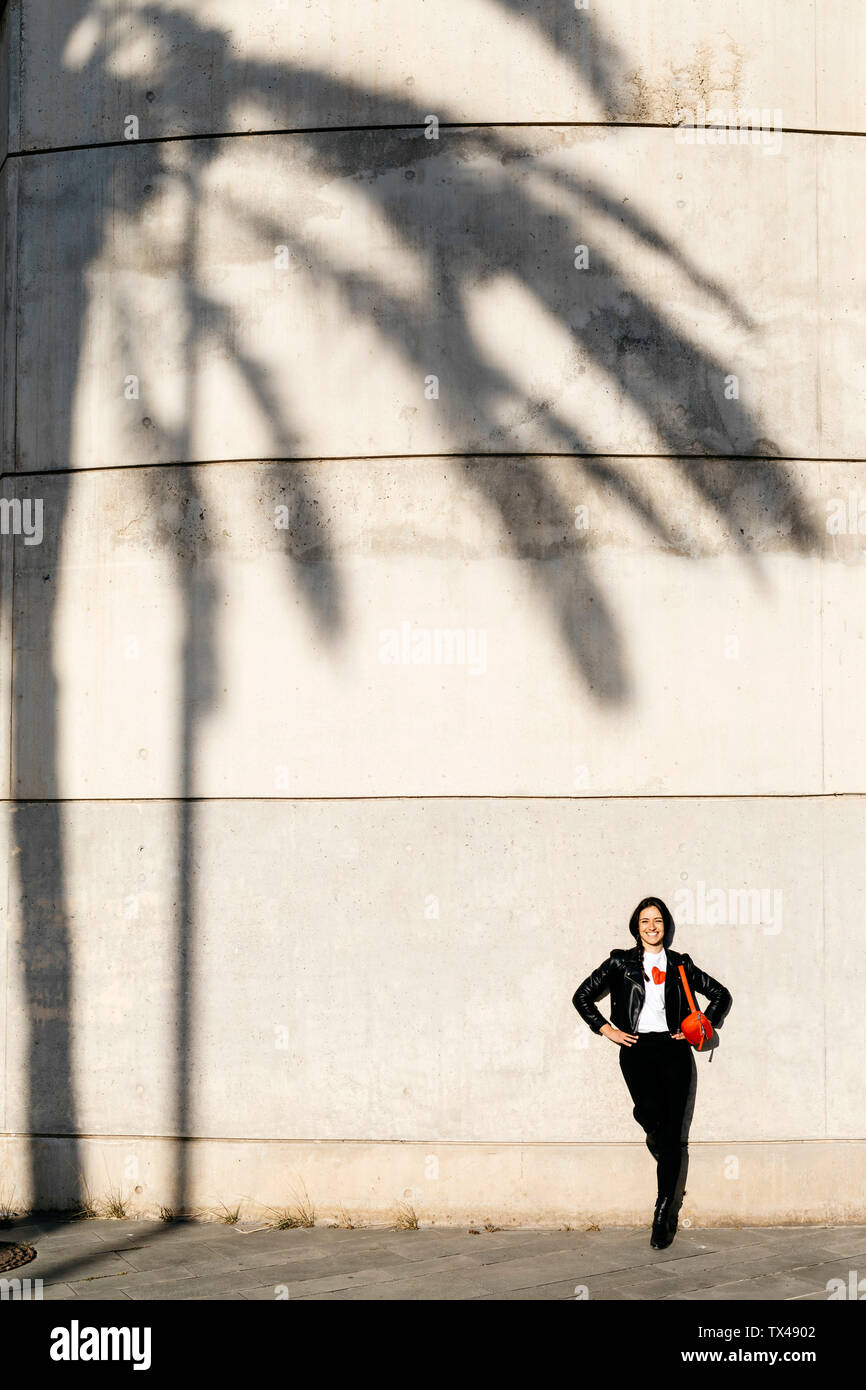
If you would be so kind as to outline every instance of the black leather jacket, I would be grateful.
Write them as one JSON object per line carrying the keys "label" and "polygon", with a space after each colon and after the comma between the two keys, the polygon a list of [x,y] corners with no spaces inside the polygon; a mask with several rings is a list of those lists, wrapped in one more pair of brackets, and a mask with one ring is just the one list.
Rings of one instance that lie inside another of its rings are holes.
{"label": "black leather jacket", "polygon": [[[610,1023],[622,1032],[634,1033],[645,998],[644,981],[636,947],[629,949],[612,949],[608,958],[579,985],[573,996],[574,1007],[594,1032],[598,1033],[607,1021],[595,1006],[595,1000],[610,991]],[[678,967],[682,964],[697,1007],[701,1007],[696,995],[706,996],[711,1002],[703,1011],[714,1028],[730,1006],[731,996],[725,987],[697,967],[688,954],[678,952],[666,945],[667,966],[665,982],[665,1008],[668,1027],[672,1033],[680,1031],[682,1021],[691,1010],[686,997]],[[645,957],[652,964],[652,955]]]}

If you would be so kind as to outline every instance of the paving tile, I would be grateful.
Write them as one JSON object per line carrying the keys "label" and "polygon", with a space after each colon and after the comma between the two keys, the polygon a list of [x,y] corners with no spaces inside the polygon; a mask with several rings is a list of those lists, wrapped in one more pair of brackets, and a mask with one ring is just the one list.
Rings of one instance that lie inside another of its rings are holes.
{"label": "paving tile", "polygon": [[181,1267],[192,1270],[218,1272],[240,1267],[237,1261],[199,1244],[192,1246],[187,1243],[174,1246],[160,1245],[150,1246],[128,1252],[124,1257],[125,1261],[132,1269],[142,1272],[153,1270],[163,1270]]}
{"label": "paving tile", "polygon": [[479,1263],[494,1263],[500,1260],[525,1255],[555,1251],[568,1251],[575,1247],[566,1235],[557,1239],[550,1237],[537,1237],[528,1232],[525,1239],[502,1239],[495,1233],[484,1238],[471,1236],[467,1234],[453,1236],[434,1243],[419,1243],[415,1245],[402,1247],[397,1245],[391,1247],[409,1263],[435,1255],[465,1254],[479,1258]]}
{"label": "paving tile", "polygon": [[152,1239],[162,1239],[186,1244],[224,1238],[234,1240],[243,1238],[233,1232],[232,1228],[221,1223],[203,1222],[205,1223],[184,1222],[182,1223],[165,1223],[160,1231],[153,1234]]}
{"label": "paving tile", "polygon": [[823,1250],[831,1251],[835,1255],[861,1255],[866,1262],[866,1231],[861,1228],[855,1232],[845,1232],[841,1230],[834,1232],[822,1232],[822,1244]]}
{"label": "paving tile", "polygon": [[105,1275],[114,1275],[130,1268],[120,1257],[102,1255],[98,1257],[79,1257],[55,1259],[49,1256],[43,1258],[39,1256],[25,1267],[31,1277],[41,1277],[47,1286],[50,1283],[73,1283],[92,1276]]}
{"label": "paving tile", "polygon": [[297,1249],[282,1251],[278,1248],[241,1255],[237,1258],[236,1267],[243,1270],[271,1266],[283,1260],[286,1265],[309,1264],[315,1268],[321,1264],[326,1265],[336,1263],[341,1269],[345,1264],[370,1263],[393,1264],[397,1268],[404,1268],[403,1262],[398,1260],[390,1251],[368,1245],[348,1254],[345,1250],[330,1251],[323,1249]]}
{"label": "paving tile", "polygon": [[92,1288],[87,1286],[76,1288],[75,1293],[76,1301],[132,1301],[127,1291],[121,1290],[116,1281],[111,1281],[111,1288],[94,1285]]}
{"label": "paving tile", "polygon": [[239,1292],[227,1292],[217,1294],[197,1295],[185,1301],[244,1301],[245,1297],[243,1293]]}
{"label": "paving tile", "polygon": [[201,1233],[204,1241],[213,1246],[224,1245],[234,1248],[264,1248],[275,1245],[302,1244],[311,1242],[321,1245],[327,1242],[334,1247],[341,1243],[333,1240],[333,1233],[324,1230],[292,1229],[280,1230],[270,1229],[245,1233],[237,1231],[230,1227],[212,1227]]}
{"label": "paving tile", "polygon": [[176,1300],[185,1301],[197,1298],[210,1298],[219,1294],[235,1292],[231,1286],[231,1282],[225,1274],[211,1277],[194,1276],[186,1280],[176,1279],[141,1287],[130,1287],[127,1291],[129,1297],[135,1301],[169,1301]]}
{"label": "paving tile", "polygon": [[346,1249],[359,1250],[370,1247],[368,1242],[350,1247],[332,1244],[324,1240],[294,1240],[288,1232],[286,1237],[279,1233],[274,1237],[268,1238],[253,1237],[231,1239],[217,1238],[201,1242],[198,1248],[215,1251],[234,1259],[243,1259],[264,1254],[279,1254],[290,1258],[296,1255],[306,1258],[310,1253],[339,1255],[345,1253]]}
{"label": "paving tile", "polygon": [[315,1301],[325,1299],[344,1301],[388,1301],[427,1300],[444,1301],[467,1300],[483,1297],[486,1292],[481,1286],[465,1279],[458,1279],[448,1276],[439,1276],[415,1279],[407,1278],[375,1284],[368,1284],[361,1288],[350,1288],[330,1293],[319,1293],[300,1296],[301,1301]]}
{"label": "paving tile", "polygon": [[41,1253],[48,1250],[64,1253],[80,1251],[92,1254],[105,1254],[106,1244],[97,1234],[55,1233],[25,1238],[16,1234],[15,1239],[25,1240],[36,1247]]}
{"label": "paving tile", "polygon": [[[198,1243],[194,1246],[187,1246],[184,1250],[193,1250],[195,1259],[204,1259],[209,1255],[216,1259],[220,1258],[242,1268],[250,1262],[284,1259],[289,1260],[331,1257],[345,1259],[346,1247],[326,1247],[322,1242],[276,1243],[262,1245],[243,1242],[231,1243],[220,1240]],[[356,1257],[360,1257],[360,1248]]]}
{"label": "paving tile", "polygon": [[[268,1265],[256,1265],[240,1272],[244,1288],[254,1286],[257,1282],[262,1284],[279,1283],[285,1285],[291,1284],[295,1286],[316,1280],[339,1281],[347,1279],[360,1268],[365,1268],[364,1256],[352,1261],[332,1259],[328,1257],[312,1260],[275,1261]],[[388,1266],[383,1267],[383,1277],[386,1276]]]}
{"label": "paving tile", "polygon": [[792,1252],[796,1250],[818,1246],[823,1247],[823,1240],[828,1234],[827,1228],[819,1228],[807,1229],[798,1227],[782,1231],[770,1231],[755,1237],[764,1248]]}
{"label": "paving tile", "polygon": [[[394,1283],[404,1283],[406,1275],[401,1272],[400,1277],[395,1279],[392,1270],[373,1267],[299,1282],[283,1281],[282,1286],[286,1288],[290,1299],[306,1298],[319,1293],[325,1294]],[[412,1282],[423,1282],[424,1279],[437,1277],[428,1272],[420,1279]],[[276,1284],[269,1284],[271,1296],[275,1297]]]}
{"label": "paving tile", "polygon": [[541,1287],[517,1290],[511,1290],[494,1294],[488,1293],[473,1301],[574,1301],[573,1289],[567,1282],[563,1284],[547,1285]]}
{"label": "paving tile", "polygon": [[750,1279],[717,1284],[706,1290],[695,1290],[671,1294],[671,1301],[692,1301],[699,1300],[726,1301],[737,1300],[748,1301],[787,1300],[803,1294],[817,1292],[812,1284],[786,1275],[767,1275],[756,1279]]}
{"label": "paving tile", "polygon": [[517,1259],[527,1259],[542,1256],[561,1254],[584,1258],[589,1264],[601,1260],[607,1263],[617,1263],[628,1262],[634,1257],[633,1253],[624,1247],[599,1246],[594,1243],[581,1242],[537,1244],[531,1241],[524,1244],[506,1247],[491,1247],[479,1253],[478,1260],[480,1264],[492,1264]]}
{"label": "paving tile", "polygon": [[101,1237],[95,1232],[88,1232],[86,1228],[69,1229],[68,1225],[58,1228],[46,1228],[23,1226],[0,1231],[0,1240],[13,1240],[35,1244],[50,1241],[76,1241],[80,1243],[87,1242],[97,1247],[101,1242]]}
{"label": "paving tile", "polygon": [[[276,1291],[279,1280],[277,1283],[258,1286],[252,1289],[245,1289],[243,1292],[244,1299],[250,1301],[277,1301]],[[292,1289],[290,1285],[286,1285],[284,1280],[281,1287]],[[337,1285],[341,1288],[345,1285],[337,1281]]]}
{"label": "paving tile", "polygon": [[192,1271],[178,1267],[173,1267],[169,1270],[146,1271],[140,1273],[133,1271],[121,1276],[110,1276],[97,1279],[77,1281],[70,1278],[69,1285],[78,1296],[99,1287],[115,1287],[128,1291],[135,1288],[141,1296],[146,1296],[149,1289],[162,1287],[167,1283],[177,1284],[183,1281],[189,1281],[187,1287],[192,1289],[192,1284],[198,1276]]}
{"label": "paving tile", "polygon": [[554,1252],[549,1255],[537,1255],[527,1259],[518,1259],[479,1266],[472,1276],[490,1292],[499,1292],[562,1281],[569,1278],[573,1284],[584,1283],[591,1274],[605,1273],[617,1268],[619,1263],[615,1257],[581,1255],[577,1252]]}
{"label": "paving tile", "polygon": [[764,1277],[769,1279],[788,1275],[790,1271],[779,1267],[774,1261],[769,1268],[762,1268],[763,1261],[739,1263],[735,1261],[701,1271],[682,1271],[677,1274],[667,1274],[663,1281],[654,1286],[655,1296],[662,1299],[687,1293],[704,1291],[704,1296],[708,1296],[708,1291],[719,1285],[747,1280],[754,1280]]}
{"label": "paving tile", "polygon": [[132,1228],[122,1237],[132,1244],[159,1242],[182,1244],[186,1246],[218,1237],[228,1236],[232,1229],[220,1223],[204,1222],[161,1222],[155,1229],[147,1228],[137,1231]]}
{"label": "paving tile", "polygon": [[[797,1262],[819,1263],[820,1261],[834,1258],[835,1252],[828,1250],[817,1241],[805,1241],[797,1237],[789,1243],[762,1242],[749,1246],[730,1247],[708,1252],[703,1256],[687,1256],[690,1261],[700,1257],[709,1268],[711,1259],[723,1262],[726,1258],[743,1262],[753,1258],[770,1261],[775,1260],[779,1261],[779,1267],[789,1266]],[[676,1241],[670,1249],[679,1251],[679,1245]]]}
{"label": "paving tile", "polygon": [[781,1252],[771,1250],[759,1253],[758,1248],[748,1252],[738,1248],[732,1250],[708,1252],[702,1255],[679,1256],[666,1261],[662,1267],[665,1274],[672,1279],[684,1276],[693,1277],[709,1271],[716,1282],[725,1282],[728,1268],[741,1267],[754,1263],[754,1274],[784,1270],[790,1263]]}
{"label": "paving tile", "polygon": [[[842,1279],[848,1289],[852,1270],[851,1257],[843,1256],[835,1260],[815,1262],[798,1262],[788,1267],[787,1272],[794,1277],[813,1281],[816,1288],[824,1288],[830,1279]],[[866,1279],[866,1267],[861,1269],[853,1268],[858,1281]],[[860,1296],[866,1291],[866,1282]]]}
{"label": "paving tile", "polygon": [[680,1225],[681,1234],[686,1232],[697,1240],[709,1245],[731,1245],[752,1244],[756,1241],[771,1241],[778,1240],[778,1226],[686,1226]]}
{"label": "paving tile", "polygon": [[830,1278],[843,1277],[847,1280],[851,1266],[850,1257],[844,1256],[828,1259],[824,1255],[814,1259],[803,1259],[802,1257],[776,1265],[777,1271],[787,1273],[798,1278],[818,1278],[825,1281]]}
{"label": "paving tile", "polygon": [[649,1229],[630,1242],[619,1242],[612,1244],[591,1245],[575,1247],[585,1251],[592,1257],[602,1257],[617,1262],[625,1267],[631,1264],[644,1264],[651,1256],[659,1254],[651,1249],[649,1238]]}
{"label": "paving tile", "polygon": [[138,1244],[140,1240],[151,1239],[158,1236],[167,1229],[167,1223],[140,1221],[113,1221],[109,1224],[100,1225],[96,1233],[99,1237],[107,1243],[113,1244],[126,1242]]}
{"label": "paving tile", "polygon": [[790,1243],[791,1236],[780,1238],[778,1231],[771,1228],[711,1228],[698,1231],[694,1228],[685,1228],[679,1227],[675,1242],[679,1246],[686,1240],[706,1247],[707,1251],[718,1250],[763,1250],[781,1248]]}
{"label": "paving tile", "polygon": [[[130,1297],[147,1297],[161,1300],[174,1297],[206,1297],[213,1293],[240,1292],[270,1284],[298,1285],[309,1281],[300,1277],[297,1263],[284,1262],[270,1267],[231,1271],[212,1276],[200,1276],[194,1282],[194,1286],[181,1281],[167,1280],[141,1294],[137,1286],[130,1286]],[[354,1271],[349,1268],[335,1272],[342,1276],[351,1275]],[[306,1275],[313,1267],[313,1261],[302,1271]],[[317,1260],[314,1267],[319,1268],[324,1261]]]}
{"label": "paving tile", "polygon": [[[392,1226],[356,1226],[351,1230],[345,1226],[297,1226],[284,1230],[271,1230],[271,1236],[280,1237],[284,1240],[307,1240],[328,1241],[328,1245],[349,1245],[353,1248],[367,1240],[381,1240],[382,1236],[411,1237],[421,1232],[404,1232]],[[266,1236],[264,1232],[255,1236],[257,1241]]]}
{"label": "paving tile", "polygon": [[391,1269],[395,1277],[402,1277],[406,1269],[405,1263],[398,1257],[386,1251],[367,1249],[356,1253],[346,1250],[304,1253],[300,1252],[281,1258],[277,1251],[272,1254],[269,1261],[262,1262],[258,1261],[238,1271],[239,1276],[252,1275],[263,1268],[283,1270],[283,1283],[290,1276],[297,1280],[350,1273],[360,1268],[378,1267],[384,1270]]}
{"label": "paving tile", "polygon": [[792,1267],[796,1265],[817,1264],[841,1258],[836,1251],[829,1250],[815,1242],[798,1241],[786,1249],[784,1246],[763,1247],[759,1254],[773,1255],[782,1259],[782,1263],[788,1267]]}
{"label": "paving tile", "polygon": [[586,1283],[590,1290],[608,1285],[626,1296],[635,1298],[664,1296],[679,1285],[671,1281],[671,1277],[660,1273],[657,1266],[647,1264],[626,1269],[614,1270],[602,1275],[590,1276],[578,1282]]}
{"label": "paving tile", "polygon": [[482,1301],[546,1301],[594,1302],[609,1301],[654,1301],[655,1295],[646,1290],[628,1293],[616,1284],[605,1279],[601,1281],[587,1280],[583,1282],[589,1287],[590,1295],[589,1299],[577,1299],[574,1283],[569,1280],[533,1287],[487,1294]]}
{"label": "paving tile", "polygon": [[[308,1301],[314,1296],[335,1296],[353,1287],[351,1274],[306,1281],[298,1284],[277,1281],[242,1291],[246,1301],[297,1301],[301,1299]],[[361,1286],[382,1281],[371,1278],[369,1271],[357,1271],[361,1278]],[[276,1295],[280,1289],[280,1298]]]}
{"label": "paving tile", "polygon": [[[408,1278],[417,1279],[428,1277],[435,1278],[441,1275],[455,1274],[461,1277],[472,1278],[480,1266],[469,1257],[461,1255],[448,1255],[425,1261],[414,1262],[408,1268],[404,1265],[397,1267],[390,1265],[384,1267],[371,1260],[371,1265],[362,1273],[366,1275],[375,1274],[377,1283]],[[357,1277],[352,1273],[342,1276],[354,1283]]]}

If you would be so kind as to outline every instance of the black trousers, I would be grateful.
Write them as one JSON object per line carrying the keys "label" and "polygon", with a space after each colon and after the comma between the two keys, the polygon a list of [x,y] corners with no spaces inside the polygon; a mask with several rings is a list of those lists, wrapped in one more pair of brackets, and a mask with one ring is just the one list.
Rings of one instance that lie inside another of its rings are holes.
{"label": "black trousers", "polygon": [[674,1039],[668,1032],[638,1033],[638,1041],[630,1046],[620,1046],[619,1059],[620,1067],[634,1104],[633,1115],[647,1134],[652,1136],[658,1152],[657,1167],[658,1195],[673,1198],[683,1159],[682,1130],[693,1072],[690,1044],[684,1039]]}

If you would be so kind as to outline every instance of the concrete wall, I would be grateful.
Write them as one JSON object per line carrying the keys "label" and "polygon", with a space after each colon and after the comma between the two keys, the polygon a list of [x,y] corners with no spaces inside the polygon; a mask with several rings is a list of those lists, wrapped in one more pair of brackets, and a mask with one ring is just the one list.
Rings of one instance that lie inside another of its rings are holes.
{"label": "concrete wall", "polygon": [[[857,1041],[862,1034],[866,745],[857,697],[866,671],[862,601],[866,499],[862,223],[865,16],[853,3],[671,3],[663,23],[643,0],[573,12],[555,3],[237,5],[11,1],[2,16],[3,67],[10,72],[0,182],[6,272],[1,344],[3,498],[42,503],[42,535],[0,536],[0,773],[3,785],[3,1180],[16,1202],[62,1205],[119,1188],[132,1208],[287,1205],[304,1186],[321,1212],[379,1217],[408,1200],[424,1221],[644,1221],[655,1178],[609,1041],[592,1036],[570,1005],[575,985],[627,936],[628,913],[644,893],[661,893],[679,921],[675,944],[731,989],[735,1003],[713,1054],[699,1056],[685,1219],[701,1222],[863,1221],[866,1133]],[[684,143],[677,111],[758,107],[773,125],[763,143]]]}

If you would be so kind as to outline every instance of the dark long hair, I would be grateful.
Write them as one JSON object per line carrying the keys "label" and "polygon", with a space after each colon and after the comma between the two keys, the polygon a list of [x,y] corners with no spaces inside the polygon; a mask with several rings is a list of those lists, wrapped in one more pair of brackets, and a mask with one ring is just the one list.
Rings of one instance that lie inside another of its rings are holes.
{"label": "dark long hair", "polygon": [[632,913],[629,922],[629,931],[637,941],[638,957],[644,978],[648,978],[643,970],[644,947],[639,934],[639,919],[642,911],[652,905],[658,909],[662,917],[664,930],[663,939],[663,945],[666,949],[672,937],[674,929],[674,922],[671,913],[664,901],[657,897],[651,896],[641,900]]}

